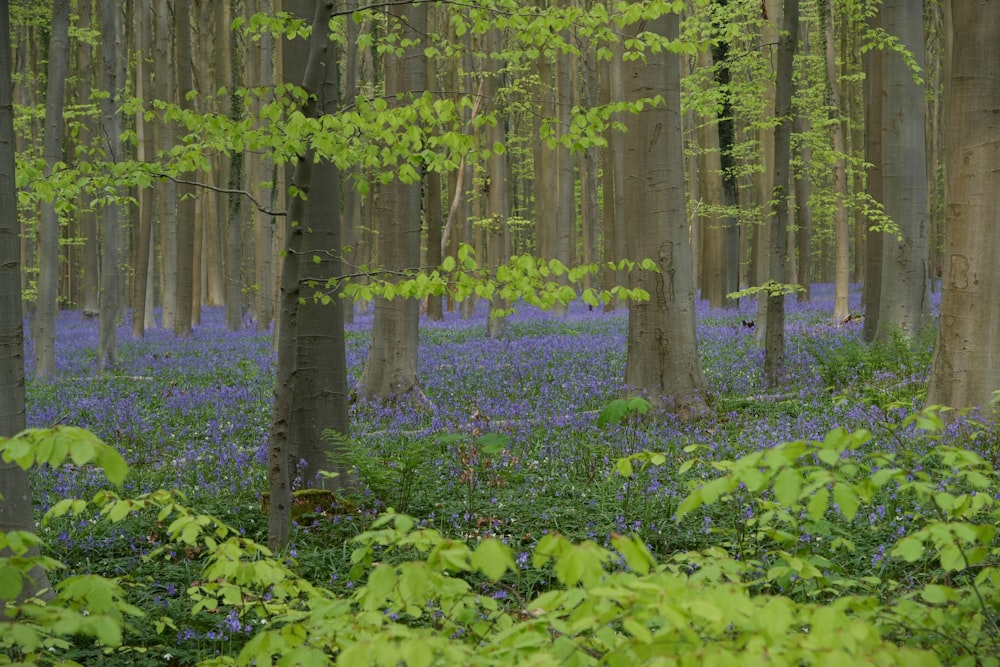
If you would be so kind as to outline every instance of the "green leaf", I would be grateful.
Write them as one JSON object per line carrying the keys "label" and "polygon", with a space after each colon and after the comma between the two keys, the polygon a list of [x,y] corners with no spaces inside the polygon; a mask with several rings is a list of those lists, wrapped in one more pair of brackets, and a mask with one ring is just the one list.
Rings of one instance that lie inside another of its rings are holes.
{"label": "green leaf", "polygon": [[951,588],[946,586],[935,584],[927,584],[921,593],[921,597],[927,602],[931,604],[943,604],[950,602],[958,601],[958,594]]}
{"label": "green leaf", "polygon": [[839,483],[834,485],[833,492],[834,498],[839,508],[842,515],[849,521],[853,520],[859,508],[859,500],[858,495],[854,488],[850,485],[845,483]]}
{"label": "green leaf", "polygon": [[773,481],[773,488],[777,501],[787,508],[789,508],[797,504],[801,487],[801,477],[798,471],[790,467],[786,467],[780,471]]}
{"label": "green leaf", "polygon": [[821,487],[814,492],[807,505],[807,514],[812,521],[817,522],[821,520],[825,514],[828,506],[829,498],[829,490],[825,487]]}
{"label": "green leaf", "polygon": [[924,545],[921,540],[913,536],[909,536],[902,539],[896,544],[891,553],[895,557],[901,558],[908,562],[913,562],[921,558],[924,552]]}
{"label": "green leaf", "polygon": [[517,572],[517,566],[508,547],[495,538],[487,538],[480,543],[472,554],[471,559],[472,566],[480,571],[493,581],[498,581],[506,571]]}
{"label": "green leaf", "polygon": [[648,574],[651,568],[655,566],[655,560],[648,550],[646,546],[639,538],[619,535],[612,535],[612,543],[616,550],[620,552],[625,559],[629,568],[640,575],[644,575]]}

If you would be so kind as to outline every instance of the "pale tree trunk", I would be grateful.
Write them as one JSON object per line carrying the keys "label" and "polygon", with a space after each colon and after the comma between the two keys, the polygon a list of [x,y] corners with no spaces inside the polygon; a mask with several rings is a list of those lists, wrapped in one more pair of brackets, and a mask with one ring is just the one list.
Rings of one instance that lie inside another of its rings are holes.
{"label": "pale tree trunk", "polygon": [[[426,264],[431,267],[438,267],[443,260],[442,237],[443,226],[442,185],[442,174],[438,171],[432,171],[425,174],[426,186],[426,197],[425,201],[427,234],[426,243]],[[426,300],[426,316],[429,321],[444,321],[443,296],[429,295]],[[437,59],[428,58],[426,64],[427,89],[431,91],[439,90],[437,76],[440,63]],[[428,18],[429,23],[441,23],[442,10],[432,10]],[[430,24],[429,28],[433,33],[437,27]],[[348,60],[348,67],[353,68],[353,61]],[[353,304],[350,310],[353,316]]]}
{"label": "pale tree trunk", "polygon": [[[147,286],[150,281],[150,256],[154,207],[154,189],[142,188],[139,192],[139,216],[134,253],[134,270],[131,295],[132,315],[131,333],[133,338],[141,338],[145,335],[147,299]],[[152,0],[138,0],[137,22],[139,47],[136,57],[136,92],[138,97],[148,103],[144,96],[151,92],[152,80],[151,74],[153,47],[153,13]],[[140,162],[152,159],[155,150],[151,122],[145,120],[143,113],[137,112],[135,120],[137,139],[137,157]]]}
{"label": "pale tree trunk", "polygon": [[[554,253],[550,258],[556,259],[566,265],[575,264],[575,214],[576,208],[574,159],[568,147],[560,143],[555,149],[555,185],[556,189],[555,208],[552,212],[555,244]],[[572,100],[571,94],[570,53],[560,53],[556,56],[555,69],[555,116],[558,120],[558,135],[563,135],[570,124]],[[556,315],[568,313],[568,306],[558,303],[551,309]],[[556,278],[561,282],[566,282],[565,274]]]}
{"label": "pale tree trunk", "polygon": [[[886,341],[898,334],[910,341],[928,321],[928,231],[924,97],[924,85],[914,82],[914,74],[898,53],[888,53],[884,65],[884,85],[887,95],[883,111],[882,144],[883,183],[886,213],[898,227],[898,236],[882,235],[882,277],[877,338]],[[888,33],[899,38],[904,46],[912,52],[918,66],[924,64],[923,0],[886,0],[882,8],[882,25]]]}
{"label": "pale tree trunk", "polygon": [[[3,47],[0,51],[0,437],[12,437],[26,427],[25,402],[24,340],[20,266],[20,249],[15,180],[15,141],[11,75],[12,67],[11,50]],[[15,531],[33,531],[35,526],[31,486],[27,472],[14,462],[5,462],[0,458],[0,534]],[[19,603],[30,596],[49,588],[49,583],[44,572],[37,568],[31,574],[15,600],[0,599],[0,616],[4,615],[6,603]],[[0,36],[6,45],[10,44],[9,8],[6,0],[0,0]],[[0,549],[0,558],[10,557],[11,551]]]}
{"label": "pale tree trunk", "polygon": [[[798,260],[798,283],[801,288],[797,293],[797,302],[807,302],[811,300],[811,280],[812,264],[811,255],[812,215],[810,202],[811,196],[811,178],[812,150],[807,142],[801,142],[799,150],[800,162],[802,166],[799,172],[794,175],[794,185],[796,208],[796,237]],[[809,119],[800,115],[793,120],[796,133],[805,134],[809,129]]]}
{"label": "pale tree trunk", "polygon": [[[607,146],[603,152],[602,188],[603,192],[602,228],[603,234],[603,258],[605,262],[618,262],[626,257],[625,234],[622,226],[624,201],[623,197],[622,166],[624,157],[622,147],[622,134],[614,128],[608,128],[604,133]],[[601,104],[609,104],[614,100],[622,100],[621,71],[621,57],[613,57],[610,62],[602,63],[601,96]],[[625,276],[623,272],[606,267],[603,274],[602,289],[608,290],[617,285],[625,285]],[[617,308],[620,299],[611,299],[604,304],[604,311],[609,312]],[[621,122],[620,114],[615,114],[614,120]],[[621,49],[616,44],[612,49]]]}
{"label": "pale tree trunk", "polygon": [[[242,196],[230,193],[228,197],[225,231],[225,257],[224,290],[225,318],[227,331],[234,332],[243,328],[242,269],[242,231],[244,227]],[[239,121],[243,114],[243,101],[237,92],[243,84],[243,64],[241,40],[229,30],[229,22],[222,0],[217,0],[216,23],[219,34],[217,39],[222,41],[224,35],[229,51],[229,63],[230,117],[235,121]],[[228,167],[228,189],[233,190],[242,190],[244,185],[244,154],[240,152],[232,154]],[[238,14],[238,0],[230,0],[231,16]]]}
{"label": "pale tree trunk", "polygon": [[[578,154],[578,169],[580,176],[580,186],[581,200],[580,213],[581,247],[582,255],[579,259],[580,264],[590,264],[597,261],[598,222],[599,216],[598,185],[598,164],[596,148],[589,147]],[[597,64],[596,55],[593,50],[586,50],[576,58],[581,81],[577,103],[584,108],[593,108],[597,102]],[[593,288],[595,280],[591,273],[584,275],[583,288]]]}
{"label": "pale tree trunk", "polygon": [[[257,211],[254,215],[254,261],[255,273],[254,312],[258,331],[264,331],[271,327],[274,315],[275,274],[274,267],[274,250],[277,217]],[[272,159],[265,154],[258,157],[250,153],[251,183],[255,188],[262,180],[270,184],[261,190],[262,200],[267,203],[270,210],[275,210],[277,203],[277,171]],[[269,85],[274,79],[274,38],[266,30],[260,39],[256,62],[257,78],[252,85]],[[273,6],[270,0],[260,0],[260,11],[269,14],[273,12]],[[267,104],[270,100],[269,94],[254,105]],[[354,22],[348,21],[349,26]]]}
{"label": "pale tree trunk", "polygon": [[[37,377],[48,378],[55,374],[55,321],[58,308],[58,283],[60,272],[60,229],[55,200],[41,202],[37,242],[38,264],[37,291],[37,307],[32,329]],[[63,122],[65,102],[65,83],[69,62],[68,38],[70,15],[70,0],[55,0],[53,4],[52,25],[49,44],[43,156],[46,163],[45,171],[48,176],[57,163],[62,160],[63,142]]]}
{"label": "pale tree trunk", "polygon": [[951,51],[947,92],[944,112],[947,123],[944,145],[946,181],[946,243],[942,291],[940,326],[927,399],[929,405],[940,404],[956,407],[980,407],[992,421],[998,416],[995,391],[1000,390],[1000,248],[1000,171],[997,167],[1000,154],[1000,80],[997,75],[1000,68],[1000,4],[983,0],[951,3]]}
{"label": "pale tree trunk", "polygon": [[[176,250],[176,279],[174,325],[174,335],[187,336],[191,334],[195,291],[195,256],[196,238],[194,186],[187,183],[177,185]],[[177,73],[177,97],[180,108],[185,111],[192,111],[192,104],[187,95],[193,90],[191,29],[190,25],[191,5],[190,0],[176,0],[174,14]]]}
{"label": "pale tree trunk", "polygon": [[[885,98],[883,80],[885,53],[878,49],[871,49],[865,55],[864,65],[866,70],[865,146],[867,192],[870,198],[880,204],[884,201],[883,189],[882,146],[882,123]],[[868,227],[865,236],[866,247],[865,252],[865,282],[863,286],[863,297],[865,317],[863,324],[863,338],[870,342],[875,339],[878,328],[882,283],[882,249],[884,233]],[[877,14],[870,19],[870,28],[880,28],[880,22]]]}
{"label": "pale tree trunk", "polygon": [[[157,218],[160,231],[159,235],[161,246],[161,271],[162,327],[167,330],[173,330],[176,321],[177,279],[177,186],[174,181],[166,180],[158,183],[157,202]],[[155,0],[154,83],[153,98],[165,101],[174,99],[173,72],[169,65],[173,60],[169,1],[165,0]],[[174,128],[171,122],[157,121],[154,126],[154,133],[157,150],[169,150],[174,144]]]}
{"label": "pale tree trunk", "polygon": [[843,110],[841,102],[839,78],[834,37],[832,7],[827,6],[824,19],[826,77],[830,98],[829,103],[838,117],[830,125],[833,149],[836,157],[833,166],[834,224],[835,263],[834,276],[835,290],[833,318],[834,324],[846,321],[849,316],[850,247],[847,202],[848,194],[846,164],[846,148],[842,123],[840,118]]}
{"label": "pale tree trunk", "polygon": [[[117,349],[115,329],[120,307],[119,293],[120,279],[119,257],[120,253],[121,204],[117,201],[111,201],[103,205],[101,221],[101,262],[98,357],[97,362],[99,370],[107,370],[117,365]],[[101,78],[102,88],[108,95],[101,100],[101,127],[107,159],[114,162],[124,159],[121,137],[122,129],[122,119],[118,109],[123,82],[119,78],[122,32],[122,20],[118,5],[113,3],[98,3],[102,37],[102,55]]]}
{"label": "pale tree trunk", "polygon": [[[82,259],[82,285],[80,303],[81,310],[84,317],[93,317],[97,315],[99,307],[98,299],[99,291],[99,252],[98,248],[99,236],[97,217],[92,208],[85,206],[79,213],[81,235],[83,236]],[[83,40],[77,40],[76,61],[78,77],[78,104],[91,105],[92,77],[92,47]],[[81,29],[88,30],[93,28],[91,0],[84,0],[77,5],[78,23]],[[81,146],[90,146],[93,134],[93,120],[86,118],[82,120],[77,140]],[[89,159],[85,153],[80,157],[81,161]]]}
{"label": "pale tree trunk", "polygon": [[[665,50],[623,64],[623,92],[627,101],[662,95],[665,102],[626,117],[628,132],[624,138],[626,172],[624,176],[625,219],[628,253],[633,261],[651,257],[657,264],[660,273],[638,270],[629,273],[630,288],[642,288],[650,294],[650,301],[630,303],[627,343],[627,357],[624,381],[629,390],[642,393],[654,404],[656,413],[671,412],[685,419],[711,413],[705,401],[707,386],[699,361],[695,331],[694,286],[687,226],[683,144],[680,120],[680,76],[678,56]],[[678,38],[679,18],[669,13],[641,26],[633,24],[625,29],[630,38],[643,29],[671,40]]]}
{"label": "pale tree trunk", "polygon": [[[770,226],[771,238],[769,269],[769,279],[780,285],[787,281],[788,262],[787,253],[787,235],[789,226],[790,168],[790,144],[792,124],[793,62],[796,47],[799,19],[799,0],[783,0],[782,28],[777,49],[775,95],[775,117],[779,120],[773,134],[773,149],[774,165],[773,192],[771,196],[773,216]],[[764,385],[772,389],[779,386],[784,378],[785,362],[784,328],[785,322],[785,294],[769,294],[767,301],[764,370]]]}
{"label": "pale tree trunk", "polygon": [[[367,399],[411,399],[419,403],[425,400],[417,378],[417,359],[419,312],[419,300],[397,298],[391,301],[376,297],[370,349],[358,386],[358,396]],[[383,186],[379,202],[377,267],[392,271],[418,268],[420,258],[421,226],[421,183],[404,184],[397,179]],[[385,80],[386,96],[391,102],[397,95],[420,96],[426,84],[425,56],[421,40],[427,30],[427,5],[394,5],[389,8],[390,29],[399,30],[402,40],[416,40],[400,56],[387,55]]]}
{"label": "pale tree trunk", "polygon": [[[730,282],[728,273],[736,267],[730,266],[727,245],[731,239],[727,228],[731,225],[731,219],[719,212],[725,201],[718,115],[714,113],[701,119],[698,128],[698,140],[700,151],[698,178],[701,201],[708,212],[701,216],[702,233],[700,273],[702,298],[708,300],[710,308],[721,308],[733,305],[733,301],[726,296]],[[700,56],[700,66],[706,68],[713,67],[713,54],[706,49]]]}
{"label": "pale tree trunk", "polygon": [[[508,221],[509,210],[508,190],[506,186],[507,174],[507,160],[506,153],[493,152],[487,160],[485,211],[483,218],[486,222],[486,257],[492,272],[499,266],[507,262],[509,254]],[[485,105],[495,108],[500,87],[501,68],[498,59],[487,56],[484,91]],[[503,120],[499,119],[495,124],[488,125],[485,131],[486,146],[506,145],[506,135]],[[491,313],[487,323],[487,335],[491,338],[498,338],[506,332],[508,318]],[[502,48],[502,37],[498,29],[494,28],[489,30],[485,38],[487,54],[500,52]],[[497,295],[490,302],[491,311],[503,310],[507,307],[506,301]]]}

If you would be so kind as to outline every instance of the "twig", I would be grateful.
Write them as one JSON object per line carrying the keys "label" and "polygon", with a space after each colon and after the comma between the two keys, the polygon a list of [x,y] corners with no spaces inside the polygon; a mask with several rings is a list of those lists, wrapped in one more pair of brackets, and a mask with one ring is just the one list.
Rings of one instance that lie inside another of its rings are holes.
{"label": "twig", "polygon": [[168,179],[178,184],[191,185],[197,187],[224,194],[234,194],[242,196],[251,201],[258,210],[266,215],[283,217],[287,215],[287,211],[281,211],[269,209],[258,201],[255,197],[245,190],[224,188],[201,182],[181,179],[162,172],[152,172],[152,175]]}

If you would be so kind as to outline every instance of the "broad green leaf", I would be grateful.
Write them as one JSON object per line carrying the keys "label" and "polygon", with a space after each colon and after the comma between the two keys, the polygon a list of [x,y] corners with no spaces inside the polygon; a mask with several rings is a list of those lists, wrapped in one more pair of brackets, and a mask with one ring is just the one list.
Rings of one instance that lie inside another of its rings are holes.
{"label": "broad green leaf", "polygon": [[921,558],[924,552],[924,545],[921,540],[913,536],[909,536],[900,540],[895,546],[891,552],[893,556],[901,558],[909,562],[913,562]]}
{"label": "broad green leaf", "polygon": [[798,503],[799,495],[801,488],[801,477],[799,472],[795,468],[787,467],[781,470],[774,479],[773,484],[773,488],[775,496],[779,503],[788,508],[792,507]]}
{"label": "broad green leaf", "polygon": [[814,492],[807,505],[807,514],[812,521],[817,522],[821,520],[825,514],[829,503],[829,490],[825,487],[821,487]]}
{"label": "broad green leaf", "polygon": [[843,483],[838,483],[834,485],[833,491],[834,499],[846,520],[851,521],[854,519],[859,507],[859,500],[857,492],[849,484]]}
{"label": "broad green leaf", "polygon": [[497,539],[489,538],[480,543],[472,554],[471,559],[472,566],[480,571],[493,581],[498,581],[506,571],[516,572],[517,568],[509,548]]}

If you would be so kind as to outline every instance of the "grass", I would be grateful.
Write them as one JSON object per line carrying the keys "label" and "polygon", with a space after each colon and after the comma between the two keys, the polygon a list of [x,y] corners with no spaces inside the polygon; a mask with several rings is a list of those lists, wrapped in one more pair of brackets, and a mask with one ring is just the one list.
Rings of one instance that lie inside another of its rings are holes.
{"label": "grass", "polygon": [[[346,595],[357,585],[350,577],[351,538],[368,528],[378,513],[391,506],[454,538],[472,541],[496,535],[519,553],[520,574],[498,594],[521,600],[549,585],[549,572],[529,566],[527,552],[544,534],[557,530],[573,540],[591,539],[607,546],[613,533],[635,533],[663,560],[683,551],[721,546],[735,556],[767,562],[769,545],[758,542],[745,528],[761,508],[751,493],[739,493],[675,522],[674,515],[692,483],[711,476],[710,462],[732,459],[798,438],[819,438],[836,426],[874,430],[873,449],[921,452],[935,444],[897,425],[921,403],[933,344],[930,339],[870,346],[860,339],[860,322],[831,327],[832,294],[828,286],[817,286],[810,304],[789,303],[786,383],[778,395],[762,390],[760,345],[743,322],[753,316],[749,304],[729,312],[699,310],[700,350],[717,419],[689,424],[635,422],[598,426],[597,413],[619,395],[624,365],[625,318],[623,312],[607,314],[576,307],[565,320],[525,309],[513,317],[505,339],[485,339],[483,314],[466,322],[451,313],[444,323],[422,323],[419,372],[432,408],[422,412],[371,405],[354,406],[351,442],[368,494],[304,509],[298,518],[287,555],[308,578]],[[122,453],[132,468],[121,495],[167,488],[181,490],[196,510],[217,515],[250,537],[266,541],[266,518],[261,501],[273,374],[269,337],[252,331],[224,334],[221,312],[208,310],[191,338],[180,340],[155,329],[138,342],[119,329],[122,365],[116,373],[97,376],[91,370],[97,323],[68,312],[60,315],[57,363],[62,374],[52,383],[29,382],[29,422],[35,427],[60,422],[89,427]],[[134,642],[150,649],[106,664],[161,664],[165,653],[175,665],[239,648],[253,629],[224,614],[192,613],[184,591],[199,574],[198,553],[180,553],[154,563],[143,557],[162,543],[155,517],[137,516],[113,527],[89,517],[58,520],[42,528],[51,553],[69,564],[69,571],[122,577],[146,617],[131,627]],[[888,494],[852,520],[831,521],[822,534],[800,536],[799,551],[829,559],[830,572],[849,579],[906,580],[921,576],[886,557],[886,549],[919,509]],[[36,471],[33,481],[40,513],[63,497],[90,497],[102,484],[84,468]],[[357,379],[366,349],[370,316],[358,316],[347,337],[350,377]],[[997,436],[984,430],[954,428],[948,437],[996,459]],[[664,453],[664,464],[643,468],[627,479],[614,472],[616,459],[645,450]],[[679,474],[682,464],[694,455],[707,462]],[[95,665],[98,658],[82,646],[76,659]],[[853,549],[829,549],[833,540],[850,538]],[[503,436],[484,445],[481,432]]]}

